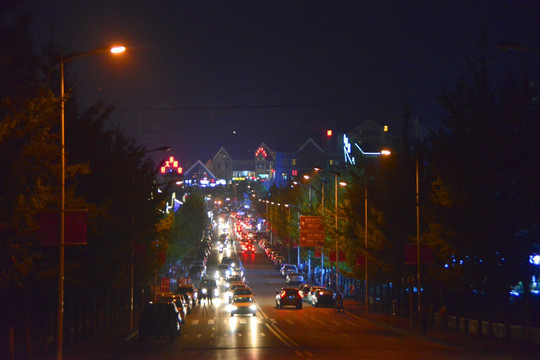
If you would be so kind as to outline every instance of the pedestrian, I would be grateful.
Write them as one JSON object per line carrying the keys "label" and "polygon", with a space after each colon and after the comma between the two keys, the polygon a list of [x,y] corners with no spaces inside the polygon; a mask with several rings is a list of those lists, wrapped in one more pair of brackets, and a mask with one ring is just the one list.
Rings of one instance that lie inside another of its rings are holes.
{"label": "pedestrian", "polygon": [[354,286],[352,283],[349,287],[349,295],[350,299],[353,299],[354,297]]}

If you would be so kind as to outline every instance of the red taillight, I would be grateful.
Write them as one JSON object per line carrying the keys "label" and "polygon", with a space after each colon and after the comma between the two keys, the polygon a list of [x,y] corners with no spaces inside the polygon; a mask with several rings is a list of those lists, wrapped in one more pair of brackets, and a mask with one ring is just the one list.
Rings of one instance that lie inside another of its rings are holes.
{"label": "red taillight", "polygon": [[300,292],[298,293],[300,298],[303,298],[303,296],[302,292]]}
{"label": "red taillight", "polygon": [[285,290],[284,292],[283,290],[280,295],[281,298],[284,298],[286,294]]}

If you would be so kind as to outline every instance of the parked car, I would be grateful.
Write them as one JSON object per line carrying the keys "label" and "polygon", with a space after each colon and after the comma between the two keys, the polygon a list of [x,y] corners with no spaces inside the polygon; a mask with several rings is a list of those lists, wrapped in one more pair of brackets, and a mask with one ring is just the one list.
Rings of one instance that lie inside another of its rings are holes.
{"label": "parked car", "polygon": [[303,297],[303,300],[306,301],[307,301],[307,296],[312,286],[311,284],[307,284],[303,283],[305,284],[300,284],[298,287]]}
{"label": "parked car", "polygon": [[286,282],[291,285],[294,284],[300,284],[304,282],[304,278],[302,274],[297,272],[289,272],[289,273],[286,277]]}
{"label": "parked car", "polygon": [[312,296],[318,291],[326,289],[324,288],[326,287],[318,286],[311,286],[311,287],[308,291],[306,295],[306,301],[311,303],[312,301]]}
{"label": "parked car", "polygon": [[334,306],[336,298],[336,296],[333,290],[332,289],[324,288],[325,289],[320,289],[313,292],[311,296],[311,304],[316,307],[319,306]]}
{"label": "parked car", "polygon": [[175,304],[180,315],[182,324],[185,324],[187,315],[187,304],[184,300],[184,299],[183,295],[171,293],[162,293],[159,297],[158,302],[161,303],[167,303],[172,302]]}
{"label": "parked car", "polygon": [[192,309],[192,308],[196,306],[198,294],[196,289],[194,285],[192,284],[179,284],[176,291],[178,294],[182,294],[186,296],[188,301],[191,303],[191,306],[188,313],[190,313]]}
{"label": "parked car", "polygon": [[174,343],[181,334],[181,320],[180,315],[176,306],[173,302],[168,302],[164,303],[151,303],[146,306],[139,322],[139,336],[141,339],[145,339],[149,337],[167,337],[170,343]]}
{"label": "parked car", "polygon": [[231,316],[238,314],[251,314],[256,317],[256,306],[252,295],[237,295],[232,297],[230,308]]}
{"label": "parked car", "polygon": [[282,308],[285,306],[294,306],[298,309],[302,309],[302,295],[298,288],[290,287],[285,287],[276,293],[275,301],[276,299],[276,308]]}
{"label": "parked car", "polygon": [[298,272],[297,266],[293,264],[283,264],[280,270],[281,276],[285,278],[288,274],[290,272]]}
{"label": "parked car", "polygon": [[278,269],[280,269],[281,265],[286,261],[284,256],[280,255],[275,255],[273,261],[274,266]]}

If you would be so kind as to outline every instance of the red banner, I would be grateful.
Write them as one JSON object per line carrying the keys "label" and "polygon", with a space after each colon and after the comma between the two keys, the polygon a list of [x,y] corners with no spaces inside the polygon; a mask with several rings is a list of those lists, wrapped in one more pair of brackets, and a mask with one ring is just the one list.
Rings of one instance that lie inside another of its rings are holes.
{"label": "red banner", "polygon": [[[86,237],[87,231],[87,218],[88,210],[84,209],[79,210],[66,210],[64,220],[65,224],[64,237],[64,241],[65,245],[86,245],[87,243]],[[43,211],[38,218],[38,223],[41,227],[42,241],[42,245],[58,245],[60,242],[60,211]]]}
{"label": "red banner", "polygon": [[[329,260],[335,262],[336,260],[336,251],[334,250],[329,252]],[[345,262],[346,260],[346,253],[342,251],[340,252],[339,253],[339,262]]]}
{"label": "red banner", "polygon": [[[412,264],[417,265],[417,253],[418,249],[416,244],[405,244],[405,264]],[[421,264],[434,264],[434,256],[433,249],[426,245],[420,245],[420,254]]]}

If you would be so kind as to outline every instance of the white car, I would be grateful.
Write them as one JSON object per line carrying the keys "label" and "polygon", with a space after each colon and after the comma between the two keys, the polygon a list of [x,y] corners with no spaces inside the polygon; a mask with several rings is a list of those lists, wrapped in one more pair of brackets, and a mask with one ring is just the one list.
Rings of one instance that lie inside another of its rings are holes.
{"label": "white car", "polygon": [[281,272],[281,276],[285,278],[288,274],[290,272],[298,272],[297,266],[293,264],[283,264],[280,271]]}
{"label": "white car", "polygon": [[287,275],[286,280],[287,284],[301,284],[304,282],[304,278],[303,275],[297,272],[291,272]]}

